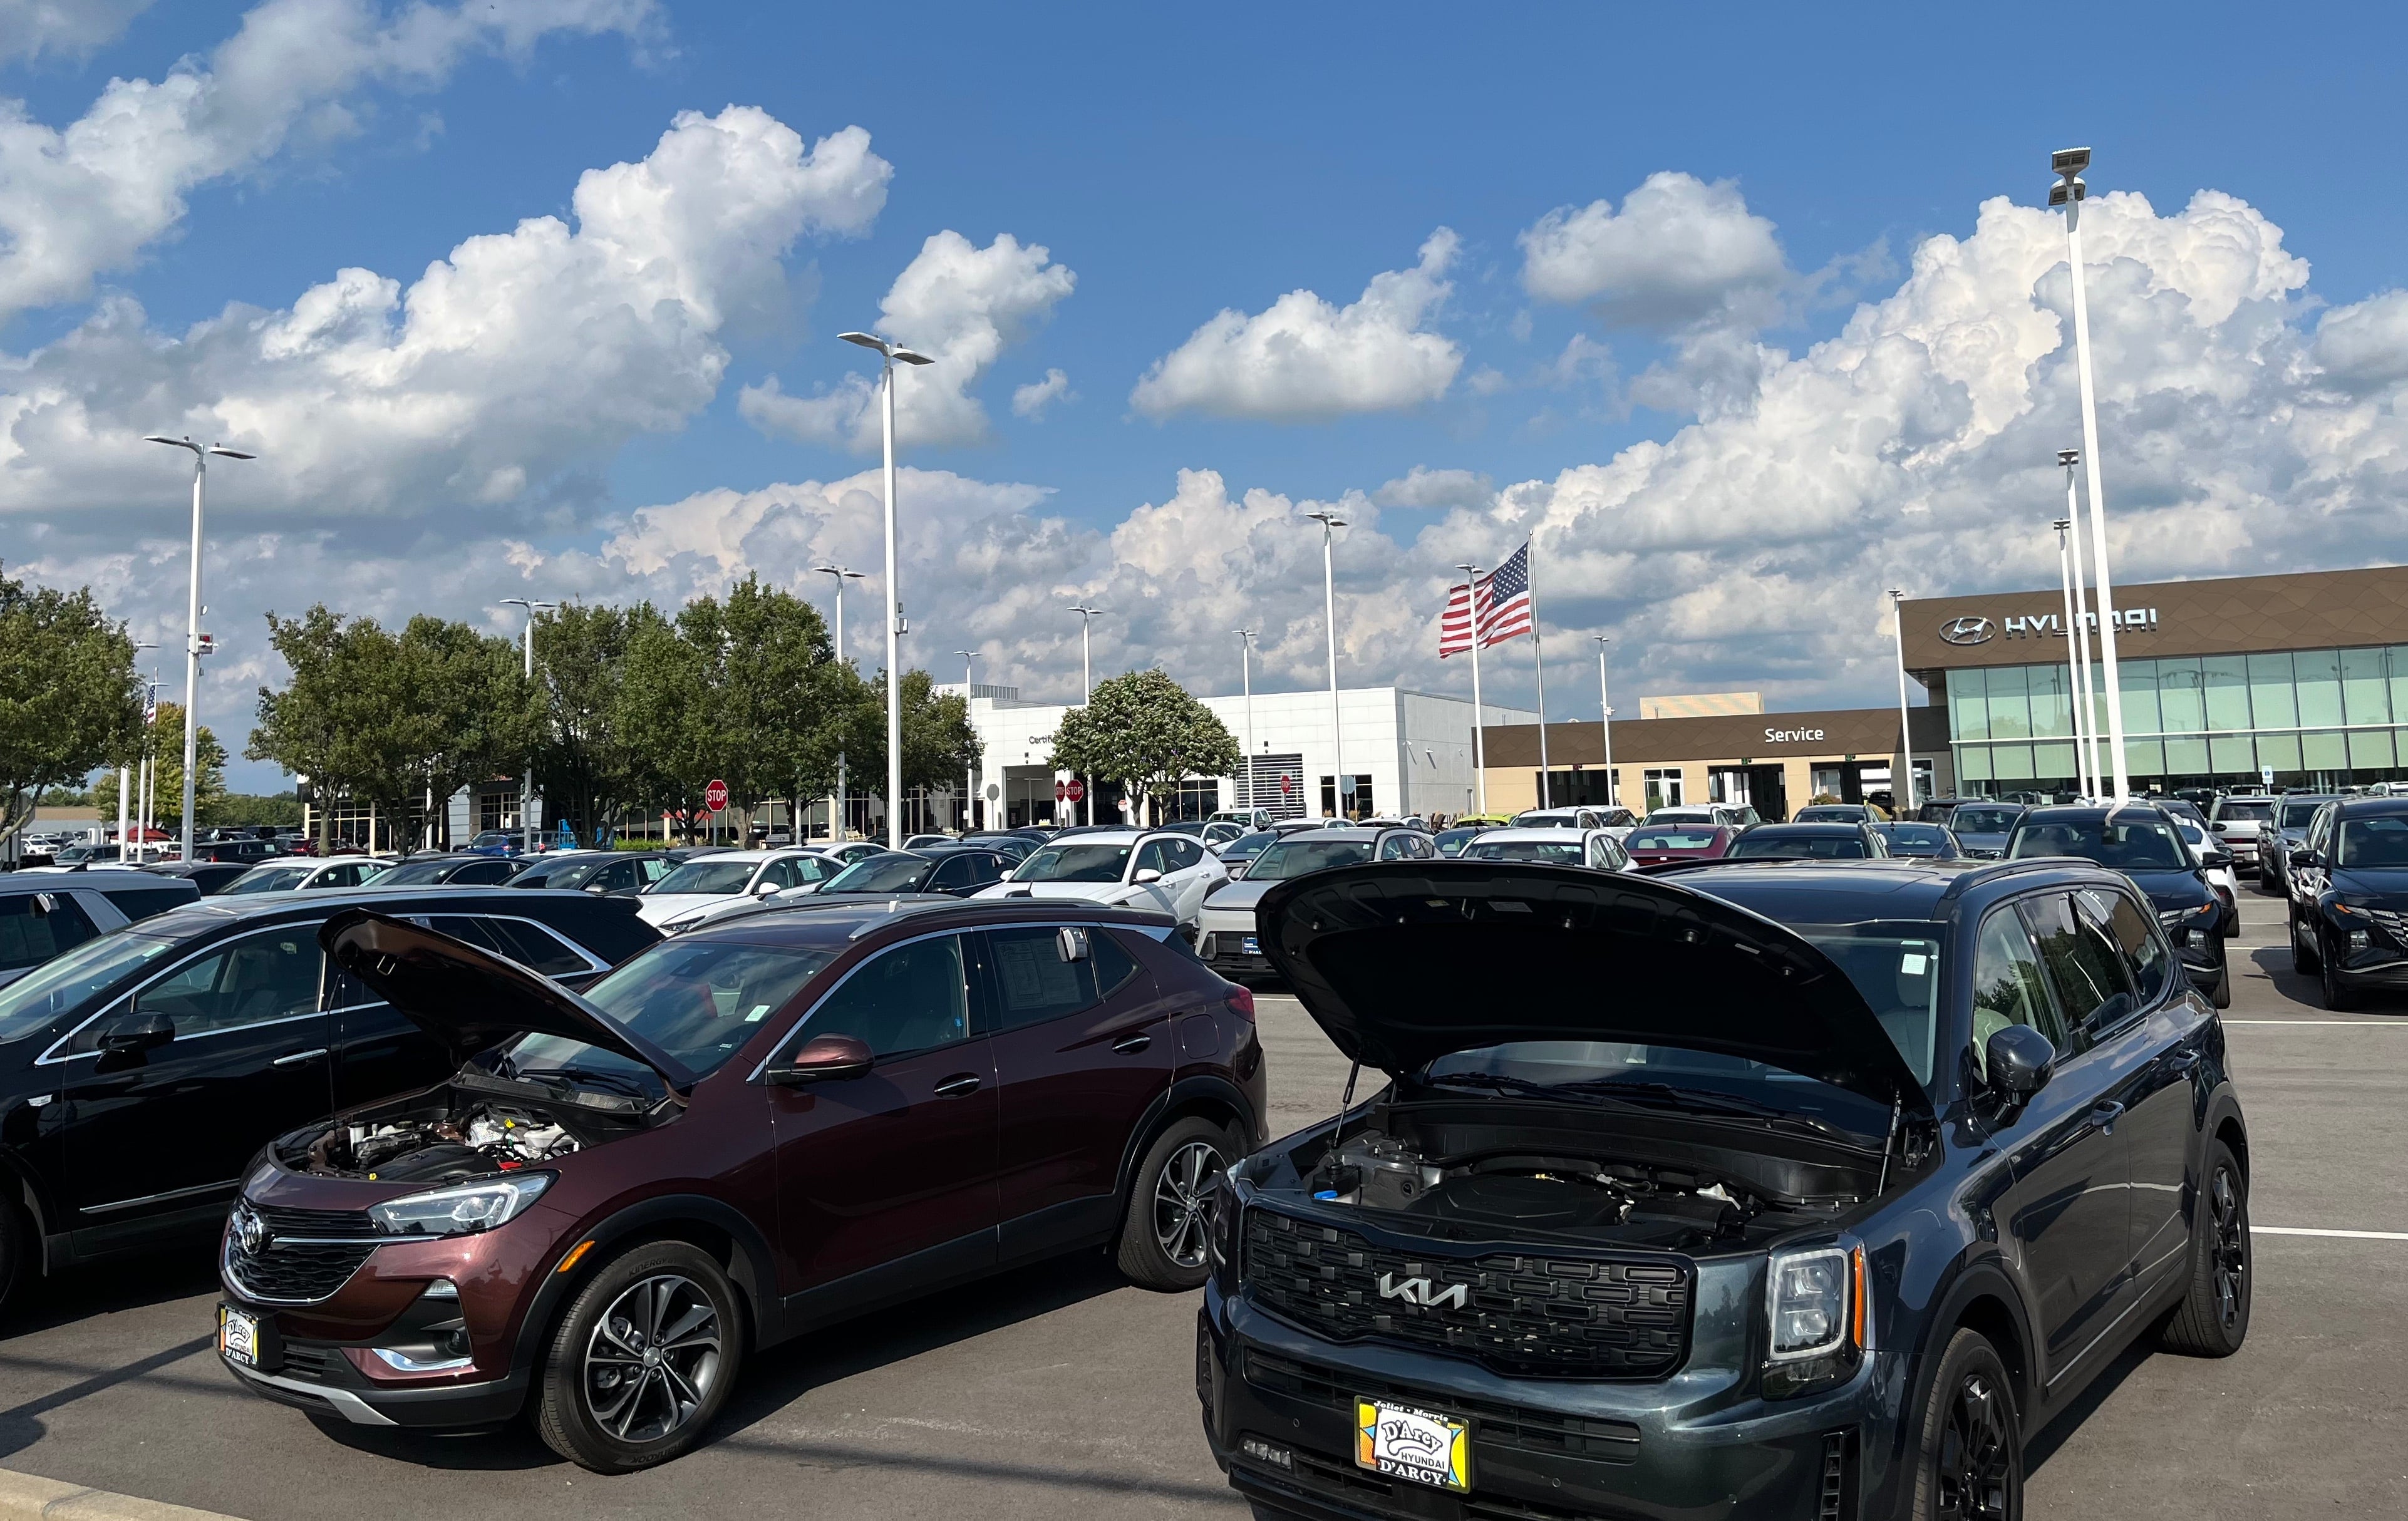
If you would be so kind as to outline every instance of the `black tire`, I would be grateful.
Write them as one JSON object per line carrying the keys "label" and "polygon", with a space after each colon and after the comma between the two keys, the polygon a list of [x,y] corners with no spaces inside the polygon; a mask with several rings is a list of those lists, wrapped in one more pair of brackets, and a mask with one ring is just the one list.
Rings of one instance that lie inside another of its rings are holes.
{"label": "black tire", "polygon": [[2218,1010],[2229,1009],[2232,999],[2229,964],[2228,956],[2220,960],[2216,981],[2210,989],[2210,1000],[2213,1007]]}
{"label": "black tire", "polygon": [[2347,1012],[2356,1009],[2359,1002],[2359,994],[2341,982],[2338,965],[2341,959],[2332,947],[2320,945],[2318,954],[2322,998],[2325,1007],[2331,1012]]}
{"label": "black tire", "polygon": [[1916,1429],[1914,1499],[1912,1514],[1916,1521],[2019,1521],[2023,1514],[2023,1443],[2012,1383],[1995,1346],[1978,1332],[1960,1327],[1947,1342]]}
{"label": "black tire", "polygon": [[22,1208],[11,1202],[0,1202],[0,1309],[5,1309],[36,1273],[40,1247],[34,1223]]}
{"label": "black tire", "polygon": [[2303,975],[2316,975],[2322,969],[2313,935],[2303,936],[2295,903],[2289,910],[2289,935],[2291,951],[2295,972]]}
{"label": "black tire", "polygon": [[1210,1275],[1211,1198],[1222,1172],[1242,1154],[1229,1132],[1207,1119],[1190,1115],[1168,1126],[1150,1147],[1133,1183],[1117,1247],[1118,1268],[1136,1284],[1160,1292],[1182,1292],[1200,1287]]}
{"label": "black tire", "polygon": [[598,1269],[571,1302],[552,1338],[538,1388],[537,1427],[546,1443],[567,1459],[595,1472],[624,1474],[681,1456],[701,1440],[724,1404],[740,1368],[746,1337],[741,1302],[721,1266],[709,1255],[687,1242],[669,1241],[638,1244]]}
{"label": "black tire", "polygon": [[2196,1356],[2226,1357],[2239,1351],[2247,1335],[2254,1277],[2248,1216],[2247,1176],[2226,1143],[2216,1139],[2207,1148],[2205,1184],[2197,1201],[2189,1283],[2183,1301],[2157,1329],[2157,1343],[2166,1351]]}

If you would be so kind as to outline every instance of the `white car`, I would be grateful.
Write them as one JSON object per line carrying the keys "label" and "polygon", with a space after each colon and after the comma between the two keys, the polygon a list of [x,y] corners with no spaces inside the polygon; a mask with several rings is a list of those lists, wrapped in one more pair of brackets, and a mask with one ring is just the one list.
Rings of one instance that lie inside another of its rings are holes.
{"label": "white car", "polygon": [[2176,827],[2193,854],[2201,859],[2203,873],[2227,910],[2223,935],[2229,940],[2237,935],[2239,926],[2237,905],[2238,882],[2233,854],[2220,839],[2211,838],[2187,817],[2177,815],[2172,817]]}
{"label": "white car", "polygon": [[1679,805],[1658,808],[1647,815],[1646,822],[1650,824],[1701,824],[1744,830],[1763,821],[1751,805],[1706,804],[1702,805]]}
{"label": "white car", "polygon": [[1320,870],[1380,860],[1425,860],[1438,858],[1431,836],[1408,826],[1380,828],[1335,827],[1293,834],[1268,845],[1243,868],[1243,873],[1215,889],[1204,899],[1198,922],[1197,955],[1225,977],[1268,975],[1271,969],[1257,944],[1256,904],[1274,882]]}
{"label": "white car", "polygon": [[834,854],[808,849],[724,851],[688,859],[638,897],[638,915],[654,927],[672,934],[693,926],[710,909],[732,902],[768,896],[788,889],[814,885],[833,876],[845,865]]}
{"label": "white car", "polygon": [[1629,831],[1601,826],[1577,830],[1545,825],[1486,830],[1467,843],[1456,858],[1468,862],[1526,862],[1618,871],[1628,869],[1629,857],[1619,838]]}
{"label": "white car", "polygon": [[1196,932],[1207,895],[1228,880],[1228,869],[1195,835],[1125,828],[1084,833],[1042,846],[1025,860],[1006,881],[975,895],[982,898],[1025,897],[1082,900],[1168,913],[1192,933]]}
{"label": "white car", "polygon": [[1639,821],[1628,809],[1618,806],[1580,806],[1528,811],[1513,816],[1512,826],[1516,829],[1564,828],[1584,830],[1601,829],[1612,831],[1618,840],[1637,826]]}
{"label": "white car", "polygon": [[396,863],[360,854],[316,858],[279,859],[254,867],[214,895],[219,897],[355,887],[369,884]]}

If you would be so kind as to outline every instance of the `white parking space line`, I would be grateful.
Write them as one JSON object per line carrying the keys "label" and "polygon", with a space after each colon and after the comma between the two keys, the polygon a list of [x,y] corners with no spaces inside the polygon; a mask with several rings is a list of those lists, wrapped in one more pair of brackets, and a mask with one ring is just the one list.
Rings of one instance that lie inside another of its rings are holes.
{"label": "white parking space line", "polygon": [[2408,1232],[2374,1231],[2256,1226],[2251,1227],[2252,1234],[2303,1237],[2408,1241]]}
{"label": "white parking space line", "polygon": [[2353,1019],[2228,1019],[2222,1021],[2224,1025],[2256,1026],[2349,1026],[2377,1028],[2408,1029],[2408,1021],[2393,1021]]}

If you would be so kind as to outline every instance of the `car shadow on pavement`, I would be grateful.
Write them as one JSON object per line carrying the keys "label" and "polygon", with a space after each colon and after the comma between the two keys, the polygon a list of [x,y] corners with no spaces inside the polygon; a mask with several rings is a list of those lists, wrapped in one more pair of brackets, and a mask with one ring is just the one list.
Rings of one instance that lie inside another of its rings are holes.
{"label": "car shadow on pavement", "polygon": [[[746,1442],[738,1434],[824,1385],[1034,1318],[1127,1286],[1127,1282],[1100,1253],[1086,1253],[1031,1265],[985,1282],[975,1296],[952,1295],[912,1301],[780,1344],[747,1360],[729,1403],[695,1454],[721,1445],[792,1455],[784,1443]],[[439,1470],[498,1471],[566,1465],[534,1434],[528,1420],[464,1438],[366,1427],[311,1417],[327,1437],[359,1451]],[[825,1456],[830,1462],[896,1462],[896,1454],[852,1456]]]}
{"label": "car shadow on pavement", "polygon": [[[2249,953],[2249,960],[2270,979],[2280,997],[2303,1012],[2326,1012],[2319,978],[2296,971],[2288,946],[2258,947]],[[2367,989],[2360,992],[2357,1005],[2349,1012],[2374,1015],[2398,1015],[2408,1012],[2408,1000],[2401,993],[2381,989]]]}
{"label": "car shadow on pavement", "polygon": [[2131,1374],[2156,1355],[2145,1337],[2128,1346],[2084,1389],[2075,1399],[2026,1442],[2025,1464],[2027,1476],[2037,1472],[2114,1393]]}
{"label": "car shadow on pavement", "polygon": [[214,1236],[186,1245],[164,1248],[119,1262],[84,1265],[23,1283],[0,1318],[0,1343],[99,1314],[116,1313],[215,1292],[218,1286]]}

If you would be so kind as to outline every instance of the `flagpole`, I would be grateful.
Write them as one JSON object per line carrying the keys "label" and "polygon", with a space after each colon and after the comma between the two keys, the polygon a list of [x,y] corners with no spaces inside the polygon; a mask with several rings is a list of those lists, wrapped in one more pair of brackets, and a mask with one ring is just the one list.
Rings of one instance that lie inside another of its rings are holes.
{"label": "flagpole", "polygon": [[1536,597],[1536,527],[1527,545],[1526,565],[1527,595],[1529,600],[1536,686],[1540,774],[1539,798],[1541,809],[1552,808],[1548,763],[1540,609]]}
{"label": "flagpole", "polygon": [[1478,611],[1479,572],[1477,565],[1467,563],[1457,567],[1467,574],[1466,608],[1470,628],[1469,647],[1472,677],[1472,749],[1475,782],[1475,811],[1486,815],[1484,748],[1479,652],[1481,628]]}

